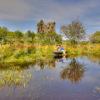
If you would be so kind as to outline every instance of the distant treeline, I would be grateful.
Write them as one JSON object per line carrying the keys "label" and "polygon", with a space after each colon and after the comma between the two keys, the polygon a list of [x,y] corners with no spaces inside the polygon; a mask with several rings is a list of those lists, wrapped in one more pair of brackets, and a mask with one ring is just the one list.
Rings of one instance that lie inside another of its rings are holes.
{"label": "distant treeline", "polygon": [[[75,44],[75,43],[79,43],[82,39],[83,40],[85,41],[84,37],[86,37],[85,29],[83,24],[79,21],[72,21],[72,23],[68,25],[63,25],[61,28],[61,30],[62,34],[56,34],[58,33],[51,31],[53,32],[43,33],[36,33],[29,30],[26,32],[22,32],[18,30],[13,32],[14,31],[9,31],[8,28],[4,27],[0,27],[0,44],[7,44],[7,43],[11,44],[19,42],[20,43],[29,43],[36,44],[34,43],[41,44],[59,44],[63,43],[64,40],[64,42],[68,41]],[[96,31],[98,32],[93,33],[89,38],[88,42],[95,43],[100,43],[100,31]],[[67,37],[67,40],[66,41],[62,38],[63,36]]]}
{"label": "distant treeline", "polygon": [[19,42],[22,43],[31,43],[35,44],[33,43],[44,44],[53,44],[58,43],[58,44],[62,42],[62,36],[56,33],[57,32],[47,33],[42,33],[44,34],[40,33],[36,33],[29,30],[26,32],[22,32],[18,30],[13,32],[14,31],[10,31],[5,27],[0,27],[0,43],[3,44],[10,43],[11,44]]}

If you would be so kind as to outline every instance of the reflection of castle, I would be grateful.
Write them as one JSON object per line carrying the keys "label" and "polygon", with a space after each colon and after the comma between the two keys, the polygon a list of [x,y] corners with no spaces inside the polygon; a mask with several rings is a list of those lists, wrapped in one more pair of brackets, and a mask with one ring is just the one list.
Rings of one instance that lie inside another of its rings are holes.
{"label": "reflection of castle", "polygon": [[55,22],[50,22],[46,24],[45,24],[43,20],[41,20],[37,25],[37,33],[51,33],[55,32]]}

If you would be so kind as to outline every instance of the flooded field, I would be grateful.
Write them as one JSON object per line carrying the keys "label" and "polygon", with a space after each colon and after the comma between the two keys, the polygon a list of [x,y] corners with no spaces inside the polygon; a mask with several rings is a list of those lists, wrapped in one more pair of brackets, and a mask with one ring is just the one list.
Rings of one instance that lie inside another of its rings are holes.
{"label": "flooded field", "polygon": [[19,66],[14,68],[7,68],[1,67],[0,70],[0,100],[100,100],[100,60],[99,58],[97,59],[90,57],[83,56],[81,57],[69,58],[53,59],[49,61],[48,60],[48,59],[45,61],[40,60],[35,62],[35,63],[25,67],[21,67],[21,69]]}

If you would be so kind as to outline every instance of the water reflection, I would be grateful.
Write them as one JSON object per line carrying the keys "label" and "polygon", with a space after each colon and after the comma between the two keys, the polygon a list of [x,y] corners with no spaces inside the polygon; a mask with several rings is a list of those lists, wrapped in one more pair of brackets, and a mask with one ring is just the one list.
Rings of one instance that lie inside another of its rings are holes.
{"label": "water reflection", "polygon": [[36,66],[40,68],[40,70],[44,70],[46,67],[47,66],[49,67],[47,68],[53,69],[51,68],[55,68],[56,64],[55,66],[55,61],[54,59],[50,59],[48,60],[34,60],[34,62],[32,63],[26,63],[26,62],[23,64],[16,63],[18,64],[14,63],[8,63],[10,64],[5,63],[7,64],[3,63],[3,65],[1,62],[0,67],[0,87],[9,86],[23,86],[25,87],[31,79],[31,75],[30,71],[27,70],[30,69],[31,66],[34,70],[34,66]]}
{"label": "water reflection", "polygon": [[51,58],[53,59],[44,60],[40,60],[36,61],[36,64],[38,68],[39,66],[41,70],[45,69],[47,67],[51,69],[55,68],[56,67],[55,60],[56,59]]}
{"label": "water reflection", "polygon": [[28,83],[31,78],[31,74],[27,71],[18,66],[14,66],[12,67],[13,66],[9,67],[8,67],[6,70],[4,66],[4,68],[0,67],[0,87],[9,86],[21,86],[25,87],[27,85],[25,84],[29,84]]}
{"label": "water reflection", "polygon": [[[100,68],[98,64],[93,62],[92,60],[87,57],[81,56],[83,57],[73,58],[67,58],[55,59],[51,58],[45,59],[41,59],[35,60],[30,66],[30,63],[18,64],[13,63],[5,64],[0,64],[0,100],[44,100],[67,100],[65,99],[72,100],[99,100],[100,96]],[[89,69],[88,70],[87,69],[85,73],[85,68]],[[72,82],[73,83],[76,85],[73,86]],[[79,83],[77,86],[75,83]],[[68,84],[65,83],[68,82]],[[86,65],[85,67],[83,66]],[[59,75],[60,73],[60,77]]]}
{"label": "water reflection", "polygon": [[92,62],[100,64],[100,56],[96,56],[90,55],[92,56],[87,56],[89,60],[93,61]]}
{"label": "water reflection", "polygon": [[76,83],[80,81],[84,75],[85,70],[84,65],[83,65],[78,62],[77,62],[75,58],[73,58],[66,68],[63,69],[60,74],[61,74],[61,78],[64,80],[69,80],[73,83]]}
{"label": "water reflection", "polygon": [[[43,59],[38,60],[34,60],[34,62],[30,63],[26,63],[26,62],[22,64],[17,63],[16,65],[16,63],[2,64],[1,62],[0,67],[0,87],[8,85],[9,86],[16,85],[25,86],[25,84],[27,84],[31,79],[31,75],[29,71],[28,73],[28,68],[29,70],[31,66],[33,70],[35,68],[33,67],[40,68],[38,69],[43,70],[47,68],[50,69],[56,69],[57,67],[57,63],[60,62],[61,62],[61,66],[63,65],[64,61],[68,61],[67,60],[66,58],[53,59],[55,58],[49,58],[45,60]],[[70,58],[71,60],[63,70],[60,70],[60,73],[61,79],[66,80],[68,80],[72,82],[73,83],[75,83],[80,82],[80,81],[84,75],[85,69],[84,65],[79,62],[74,58]],[[92,62],[95,61],[98,61],[98,59],[96,59],[94,60],[94,57],[90,57],[92,58],[90,59]]]}

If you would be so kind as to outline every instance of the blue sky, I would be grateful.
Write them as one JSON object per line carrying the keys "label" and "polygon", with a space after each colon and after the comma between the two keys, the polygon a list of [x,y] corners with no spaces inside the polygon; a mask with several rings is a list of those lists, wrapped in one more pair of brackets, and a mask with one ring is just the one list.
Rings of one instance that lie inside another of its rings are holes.
{"label": "blue sky", "polygon": [[88,34],[93,33],[96,31],[100,31],[100,0],[0,0],[0,26],[5,26],[9,28],[11,30],[19,30],[24,31],[29,30],[36,31],[36,24],[39,20],[44,19],[45,21],[46,22],[51,21],[55,21],[56,23],[56,28],[57,32],[60,32],[60,28],[62,24],[66,25],[70,23],[72,23],[70,22],[77,19],[79,20],[83,23],[86,29],[86,31]]}

